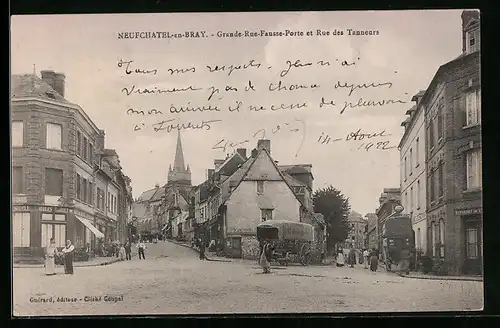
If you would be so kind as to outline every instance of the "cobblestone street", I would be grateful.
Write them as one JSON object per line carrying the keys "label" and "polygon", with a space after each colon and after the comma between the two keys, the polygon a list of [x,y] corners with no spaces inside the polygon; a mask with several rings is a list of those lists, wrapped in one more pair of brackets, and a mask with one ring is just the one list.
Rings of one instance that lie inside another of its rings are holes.
{"label": "cobblestone street", "polygon": [[[446,281],[410,279],[380,271],[375,273],[365,270],[361,264],[356,268],[338,268],[331,266],[292,266],[275,268],[271,274],[263,275],[255,262],[243,261],[230,263],[224,262],[200,261],[195,251],[172,243],[149,244],[145,261],[135,257],[130,261],[117,263],[106,266],[75,268],[75,275],[63,275],[61,266],[57,268],[58,276],[44,276],[44,268],[15,268],[13,272],[14,315],[21,316],[140,314],[200,314],[223,313],[278,313],[315,312],[375,312],[477,310],[482,308],[483,298],[483,283],[478,281]],[[66,302],[61,302],[59,298],[66,298]]]}

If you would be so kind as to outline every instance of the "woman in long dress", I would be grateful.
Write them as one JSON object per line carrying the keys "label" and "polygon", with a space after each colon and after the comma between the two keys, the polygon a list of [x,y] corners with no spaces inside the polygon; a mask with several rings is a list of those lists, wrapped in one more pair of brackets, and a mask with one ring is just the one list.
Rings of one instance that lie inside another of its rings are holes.
{"label": "woman in long dress", "polygon": [[65,274],[74,274],[73,265],[74,249],[75,249],[70,240],[67,240],[66,247],[62,249],[62,251],[64,255],[64,266]]}
{"label": "woman in long dress", "polygon": [[343,251],[344,250],[339,250],[338,253],[336,260],[336,266],[339,267],[343,267],[345,264],[345,257]]}
{"label": "woman in long dress", "polygon": [[126,252],[125,253],[125,248],[123,244],[120,245],[119,254],[119,260],[121,261],[125,260]]}
{"label": "woman in long dress", "polygon": [[374,272],[377,271],[378,267],[378,260],[379,262],[377,251],[374,249],[373,249],[370,255],[370,270]]}
{"label": "woman in long dress", "polygon": [[263,270],[263,273],[266,274],[270,273],[270,267],[271,267],[266,255],[267,255],[268,252],[269,254],[270,244],[266,242],[263,245],[261,254],[260,255],[260,259],[259,263]]}
{"label": "woman in long dress", "polygon": [[46,246],[45,253],[45,274],[48,275],[55,275],[55,256],[59,254],[56,247],[54,238],[50,238],[50,243]]}

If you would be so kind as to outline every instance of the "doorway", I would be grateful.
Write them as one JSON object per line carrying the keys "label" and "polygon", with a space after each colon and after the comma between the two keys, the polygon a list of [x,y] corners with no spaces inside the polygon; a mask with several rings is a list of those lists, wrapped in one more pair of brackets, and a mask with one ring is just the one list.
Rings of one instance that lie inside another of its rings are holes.
{"label": "doorway", "polygon": [[464,224],[464,228],[465,238],[464,237],[465,245],[465,258],[463,271],[466,274],[482,275],[482,231],[481,220],[476,217],[466,217]]}

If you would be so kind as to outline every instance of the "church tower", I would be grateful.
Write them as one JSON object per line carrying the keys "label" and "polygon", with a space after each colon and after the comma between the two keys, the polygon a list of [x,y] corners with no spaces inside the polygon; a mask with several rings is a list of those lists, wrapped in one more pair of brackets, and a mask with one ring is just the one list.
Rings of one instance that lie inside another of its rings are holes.
{"label": "church tower", "polygon": [[182,145],[180,131],[178,131],[177,142],[174,162],[173,169],[171,165],[169,168],[167,181],[167,185],[172,184],[191,186],[191,174],[189,165],[185,166]]}

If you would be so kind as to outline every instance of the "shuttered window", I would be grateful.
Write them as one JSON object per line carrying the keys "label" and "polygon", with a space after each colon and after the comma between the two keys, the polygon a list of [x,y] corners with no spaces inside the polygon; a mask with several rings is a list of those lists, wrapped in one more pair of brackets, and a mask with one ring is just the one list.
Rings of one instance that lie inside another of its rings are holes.
{"label": "shuttered window", "polygon": [[13,167],[12,178],[12,190],[13,194],[24,194],[23,177],[23,171],[22,167]]}
{"label": "shuttered window", "polygon": [[46,145],[47,149],[51,149],[62,150],[62,128],[61,124],[47,123],[46,134]]}
{"label": "shuttered window", "polygon": [[63,171],[59,169],[49,168],[45,168],[45,195],[56,196],[63,196]]}
{"label": "shuttered window", "polygon": [[12,137],[11,135],[12,141],[12,147],[23,147],[24,145],[24,122],[22,121],[13,121],[12,124]]}

